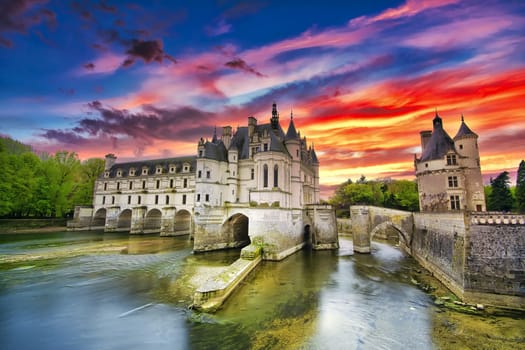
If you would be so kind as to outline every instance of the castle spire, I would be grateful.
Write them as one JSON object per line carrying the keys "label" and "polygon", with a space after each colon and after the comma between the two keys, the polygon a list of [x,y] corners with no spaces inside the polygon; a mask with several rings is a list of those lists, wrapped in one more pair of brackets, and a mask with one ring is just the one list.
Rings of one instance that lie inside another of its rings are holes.
{"label": "castle spire", "polygon": [[278,129],[279,125],[279,115],[277,111],[277,107],[275,101],[272,106],[272,110],[271,125],[273,129]]}
{"label": "castle spire", "polygon": [[216,130],[217,132],[216,128],[217,129],[215,125],[214,130],[212,141],[212,143],[216,143],[217,141],[217,135]]}

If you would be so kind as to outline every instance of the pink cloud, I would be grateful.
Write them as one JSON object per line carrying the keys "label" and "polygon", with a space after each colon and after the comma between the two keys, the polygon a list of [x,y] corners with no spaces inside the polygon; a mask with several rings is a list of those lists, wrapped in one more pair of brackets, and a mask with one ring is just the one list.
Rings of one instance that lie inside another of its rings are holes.
{"label": "pink cloud", "polygon": [[404,17],[410,17],[418,14],[421,12],[434,8],[445,6],[456,3],[460,0],[407,0],[406,3],[396,8],[391,8],[384,11],[377,16],[371,17],[364,16],[353,19],[348,23],[352,26],[365,25],[380,21],[396,19]]}
{"label": "pink cloud", "polygon": [[453,23],[449,23],[433,27],[423,32],[414,35],[403,41],[404,44],[422,48],[434,48],[456,46],[472,43],[478,40],[484,39],[503,30],[508,29],[517,23],[524,22],[512,16],[506,16],[502,14],[492,17],[475,18],[467,19],[462,19]]}
{"label": "pink cloud", "polygon": [[81,75],[100,74],[111,74],[115,72],[120,66],[121,68],[122,63],[127,57],[123,55],[119,55],[111,53],[104,53],[103,55],[90,62],[88,62],[81,68],[76,71],[75,74],[81,76]]}

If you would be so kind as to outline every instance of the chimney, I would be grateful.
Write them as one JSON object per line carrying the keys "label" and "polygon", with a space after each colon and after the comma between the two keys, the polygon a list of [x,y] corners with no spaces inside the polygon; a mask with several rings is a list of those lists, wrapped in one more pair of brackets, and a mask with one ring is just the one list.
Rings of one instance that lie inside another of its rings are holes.
{"label": "chimney", "polygon": [[231,143],[232,133],[232,127],[230,126],[225,126],[223,127],[222,136],[222,140],[227,150],[228,149],[229,149]]}
{"label": "chimney", "polygon": [[251,138],[255,129],[255,128],[257,124],[257,119],[252,116],[248,117],[248,134],[249,138]]}
{"label": "chimney", "polygon": [[423,153],[432,135],[432,131],[428,130],[426,130],[420,132],[421,142],[422,153]]}
{"label": "chimney", "polygon": [[116,162],[117,157],[113,154],[110,153],[110,154],[105,155],[105,166],[104,170],[107,171],[111,170],[110,169]]}

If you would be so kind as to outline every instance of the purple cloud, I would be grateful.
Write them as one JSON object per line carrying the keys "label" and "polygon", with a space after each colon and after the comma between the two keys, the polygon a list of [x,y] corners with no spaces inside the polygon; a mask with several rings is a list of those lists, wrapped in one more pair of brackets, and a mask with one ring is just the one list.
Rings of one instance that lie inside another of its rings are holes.
{"label": "purple cloud", "polygon": [[232,60],[225,63],[225,67],[226,66],[233,69],[238,69],[255,75],[259,77],[265,77],[265,75],[259,72],[253,68],[248,65],[245,61],[239,58],[236,58]]}

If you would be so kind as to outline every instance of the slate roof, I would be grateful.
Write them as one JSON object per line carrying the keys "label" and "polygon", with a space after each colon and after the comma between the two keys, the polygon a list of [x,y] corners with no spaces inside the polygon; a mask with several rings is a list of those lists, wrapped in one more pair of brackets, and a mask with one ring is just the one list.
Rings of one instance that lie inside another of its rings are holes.
{"label": "slate roof", "polygon": [[450,136],[446,132],[443,128],[442,119],[436,114],[433,123],[434,128],[431,136],[426,146],[420,159],[420,161],[428,161],[432,160],[441,159],[450,151],[455,151],[454,142]]}
{"label": "slate roof", "polygon": [[312,162],[312,163],[317,164],[319,163],[318,159],[315,152],[314,148],[312,147],[310,151]]}
{"label": "slate roof", "polygon": [[461,120],[462,122],[460,127],[455,137],[454,136],[454,140],[464,137],[469,136],[473,136],[478,137],[478,135],[471,130],[466,124],[464,121],[464,118],[462,114]]}
{"label": "slate roof", "polygon": [[116,177],[117,172],[118,170],[122,171],[122,177],[128,177],[130,169],[135,169],[135,176],[141,176],[143,167],[148,167],[148,175],[156,174],[156,168],[160,165],[163,169],[162,173],[164,174],[169,172],[169,167],[175,165],[175,173],[181,172],[184,163],[190,164],[189,172],[191,173],[195,171],[196,165],[196,156],[184,156],[182,157],[166,158],[160,159],[146,160],[122,163],[117,163],[112,166],[109,171],[110,172],[109,177]]}
{"label": "slate roof", "polygon": [[287,140],[294,139],[298,139],[299,137],[296,130],[293,120],[293,116],[290,120],[290,122],[285,138]]}
{"label": "slate roof", "polygon": [[204,158],[214,159],[220,161],[227,161],[228,157],[227,156],[227,150],[222,140],[216,140],[215,138],[215,142],[206,142],[204,145],[205,148],[204,153]]}

